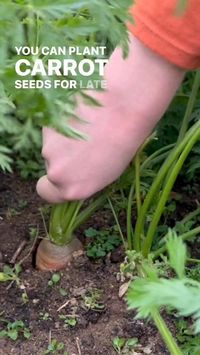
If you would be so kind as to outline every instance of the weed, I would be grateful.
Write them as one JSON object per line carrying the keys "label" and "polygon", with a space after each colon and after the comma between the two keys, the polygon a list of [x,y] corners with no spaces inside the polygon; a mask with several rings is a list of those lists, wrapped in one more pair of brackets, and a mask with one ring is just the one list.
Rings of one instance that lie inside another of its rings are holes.
{"label": "weed", "polygon": [[65,344],[62,342],[57,341],[56,339],[52,339],[49,344],[47,350],[42,354],[45,355],[50,354],[52,353],[56,355],[59,353],[60,354],[64,355],[68,355],[70,354],[66,351],[65,350]]}
{"label": "weed", "polygon": [[102,257],[105,257],[108,253],[112,251],[121,244],[121,238],[117,235],[112,235],[110,231],[111,230],[101,230],[99,231],[93,228],[88,228],[90,229],[85,230],[84,235],[88,238],[89,242],[88,246],[87,247],[87,256],[88,256],[94,259]]}
{"label": "weed", "polygon": [[127,279],[133,280],[132,279],[137,275],[137,271],[138,265],[141,265],[143,259],[140,253],[135,252],[137,251],[132,250],[128,250],[127,249],[126,254],[123,264],[122,262],[120,266],[120,271],[117,276],[118,279],[122,282],[123,282]]}
{"label": "weed", "polygon": [[129,355],[131,351],[132,354],[132,352],[138,343],[138,339],[136,338],[127,339],[125,338],[117,337],[113,339],[112,343],[114,348],[116,352],[120,355],[124,354],[125,355]]}
{"label": "weed", "polygon": [[72,313],[72,315],[59,315],[59,319],[63,321],[64,322],[64,326],[65,328],[68,327],[75,327],[77,323],[76,315],[75,317]]}
{"label": "weed", "polygon": [[37,236],[38,234],[38,228],[34,227],[30,227],[29,230],[29,232],[30,238],[34,240]]}
{"label": "weed", "polygon": [[22,335],[25,339],[29,339],[31,336],[30,330],[27,328],[22,320],[12,322],[2,319],[0,321],[6,323],[6,328],[0,331],[0,337],[7,337],[13,340],[13,341],[17,340],[20,335]]}
{"label": "weed", "polygon": [[27,293],[25,289],[24,290],[24,291],[21,296],[23,304],[27,304],[29,302],[29,298]]}
{"label": "weed", "polygon": [[83,297],[83,301],[84,303],[83,307],[87,310],[101,311],[105,309],[105,305],[101,302],[102,292],[101,290],[97,289],[90,289]]}
{"label": "weed", "polygon": [[39,314],[39,318],[42,320],[47,321],[52,319],[49,313],[47,312],[40,312]]}
{"label": "weed", "polygon": [[13,281],[15,281],[19,287],[20,283],[20,279],[19,276],[22,270],[21,266],[19,264],[15,264],[15,265],[12,269],[10,266],[6,265],[4,266],[3,271],[4,272],[0,272],[0,282]]}
{"label": "weed", "polygon": [[22,292],[21,297],[23,304],[25,304],[29,302],[29,298],[24,285],[21,281],[20,278],[20,274],[22,270],[21,265],[17,264],[16,263],[12,269],[9,265],[5,265],[3,269],[3,272],[0,272],[0,282],[4,282],[11,281],[10,285],[9,286],[14,282],[16,282],[17,285]]}
{"label": "weed", "polygon": [[51,278],[51,280],[49,280],[48,285],[48,286],[52,287],[56,285],[60,282],[61,278],[61,275],[58,273],[54,273]]}

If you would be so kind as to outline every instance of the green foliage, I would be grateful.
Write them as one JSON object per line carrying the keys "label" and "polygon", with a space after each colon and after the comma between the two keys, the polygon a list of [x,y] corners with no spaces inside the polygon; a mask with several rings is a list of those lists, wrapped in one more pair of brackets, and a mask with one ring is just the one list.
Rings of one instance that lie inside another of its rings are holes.
{"label": "green foliage", "polygon": [[[180,131],[185,111],[186,111],[188,100],[191,94],[194,78],[195,72],[189,72],[186,76],[181,87],[180,88],[168,109],[161,120],[159,122],[156,128],[156,139],[151,141],[147,148],[148,155],[158,150],[163,147],[176,142]],[[181,177],[190,181],[194,179],[199,172],[200,143],[198,141],[191,151],[190,155],[181,171]],[[200,90],[199,88],[195,104],[193,108],[193,111],[189,118],[189,128],[193,124],[199,119],[200,111]]]}
{"label": "green foliage", "polygon": [[81,207],[83,203],[82,201],[76,201],[74,202],[67,202],[62,204],[56,205],[54,205],[51,209],[50,219],[49,224],[49,236],[52,242],[56,244],[61,246],[70,243],[73,237],[74,225],[76,222]]}
{"label": "green foliage", "polygon": [[126,355],[130,354],[130,352],[134,350],[135,347],[138,343],[138,339],[136,338],[127,339],[125,338],[117,337],[113,339],[113,346],[115,350],[118,354],[128,354]]}
{"label": "green foliage", "polygon": [[[198,121],[189,128],[190,118],[199,96],[198,96],[200,85],[200,72],[197,71],[194,78],[191,94],[190,94],[176,144],[172,146],[170,150],[165,152],[165,158],[156,176],[153,181],[143,202],[140,190],[142,165],[140,162],[140,150],[137,154],[135,161],[135,181],[130,191],[135,191],[135,198],[137,202],[137,218],[135,230],[129,228],[128,234],[129,244],[129,248],[135,247],[136,251],[141,251],[146,258],[150,253],[161,218],[165,211],[173,187],[177,178],[181,171],[184,164],[192,149],[199,140],[200,134],[200,126]],[[163,150],[167,147],[161,149],[147,158],[148,162],[153,161],[163,154]],[[130,225],[130,220],[131,216],[129,211],[127,225]],[[149,218],[149,211],[153,214],[150,220]],[[143,166],[146,165],[144,161]]]}
{"label": "green foliage", "polygon": [[64,328],[68,327],[72,327],[72,328],[76,326],[77,322],[77,321],[76,317],[72,315],[68,316],[64,315],[59,315],[59,319],[63,321],[64,323]]}
{"label": "green foliage", "polygon": [[93,288],[95,289],[89,289],[87,293],[83,297],[83,307],[87,310],[99,311],[103,311],[105,308],[105,306],[101,300],[103,292],[101,290],[97,289]]}
{"label": "green foliage", "polygon": [[[127,241],[122,232],[115,208],[114,208],[110,200],[110,206],[121,236],[123,240],[125,248],[133,250],[147,258],[152,251],[156,258],[167,248],[159,247],[164,245],[168,227],[175,224],[174,230],[183,235],[185,239],[193,238],[200,232],[196,228],[190,229],[196,224],[196,216],[184,220],[176,223],[176,209],[179,198],[171,198],[174,185],[178,176],[182,171],[185,172],[184,163],[186,167],[193,150],[198,148],[200,133],[200,125],[197,117],[197,113],[200,102],[199,98],[200,88],[200,71],[194,73],[190,73],[185,80],[181,89],[167,113],[162,127],[157,129],[157,133],[149,137],[137,153],[131,166],[118,183],[126,181],[125,185],[121,187],[121,202],[120,207],[126,205],[126,227]],[[172,131],[173,124],[175,131],[174,137]],[[135,226],[133,222],[133,214],[136,221]],[[132,179],[129,173],[132,168]],[[198,172],[194,167],[194,173]],[[127,197],[127,191],[129,187],[129,192]],[[170,219],[172,215],[173,223]]]}
{"label": "green foliage", "polygon": [[16,168],[18,172],[19,170],[20,175],[23,179],[34,178],[38,178],[45,174],[44,162],[39,151],[39,147],[35,147],[35,150],[31,149],[24,150],[19,152],[18,154],[18,158],[16,162]]}
{"label": "green foliage", "polygon": [[126,253],[126,255],[123,263],[121,263],[120,268],[120,273],[119,275],[122,282],[123,282],[127,279],[133,279],[136,274],[137,276],[137,271],[138,265],[141,265],[143,260],[141,253],[136,253],[136,251],[134,250],[127,250]]}
{"label": "green foliage", "polygon": [[104,229],[99,231],[91,227],[83,232],[89,241],[89,243],[87,246],[87,255],[92,258],[94,259],[102,257],[105,257],[108,253],[112,251],[121,244],[121,238],[117,235],[113,235],[110,230],[106,230]]}
{"label": "green foliage", "polygon": [[46,321],[51,320],[52,319],[49,313],[47,312],[40,312],[39,315],[40,319]]}
{"label": "green foliage", "polygon": [[15,281],[19,286],[20,282],[19,276],[22,270],[21,266],[19,264],[15,264],[15,266],[13,268],[7,265],[4,266],[3,271],[4,272],[0,272],[0,282],[13,281]]}
{"label": "green foliage", "polygon": [[181,279],[185,277],[185,273],[186,255],[186,247],[184,243],[182,242],[181,238],[178,238],[175,232],[171,230],[169,230],[167,242],[167,250],[168,248],[170,266],[173,268],[177,275],[179,279]]}
{"label": "green foliage", "polygon": [[6,171],[10,172],[12,171],[11,166],[12,161],[13,161],[11,157],[9,156],[11,153],[11,149],[8,148],[2,145],[0,145],[0,165],[1,169],[5,172]]}
{"label": "green foliage", "polygon": [[0,338],[5,337],[7,337],[13,340],[14,341],[16,341],[21,334],[25,339],[29,339],[31,336],[30,330],[27,328],[22,320],[17,321],[13,322],[10,322],[6,320],[0,320],[2,322],[7,323],[6,328],[0,331]]}
{"label": "green foliage", "polygon": [[73,238],[73,234],[79,226],[85,222],[95,211],[103,205],[106,200],[107,196],[107,189],[99,197],[98,195],[91,199],[88,205],[83,205],[83,201],[66,202],[58,205],[54,205],[51,210],[49,225],[49,237],[52,242],[57,245],[61,246],[66,245],[71,242]]}
{"label": "green foliage", "polygon": [[183,353],[183,355],[199,355],[200,351],[200,336],[198,335],[194,336],[191,326],[188,321],[183,318],[181,318],[176,324],[178,333],[177,334],[177,339],[179,342],[181,346],[181,349]]}
{"label": "green foliage", "polygon": [[52,354],[50,353],[57,354],[69,355],[70,354],[66,351],[65,350],[65,344],[62,342],[57,341],[59,340],[53,339],[52,339],[48,346],[48,348],[43,354],[43,355]]}
{"label": "green foliage", "polygon": [[61,275],[58,273],[54,273],[51,278],[51,280],[49,280],[48,285],[49,286],[51,287],[58,284],[59,283],[61,279]]}
{"label": "green foliage", "polygon": [[167,243],[167,248],[169,255],[169,264],[176,274],[176,277],[169,279],[159,278],[156,270],[153,266],[149,266],[146,262],[142,265],[146,276],[144,278],[140,278],[133,282],[131,284],[127,297],[127,301],[130,309],[137,309],[137,318],[146,318],[151,316],[155,310],[159,310],[163,307],[169,307],[176,310],[180,316],[192,316],[194,323],[194,332],[196,333],[200,332],[200,282],[195,281],[185,276],[186,249],[184,244],[175,234],[170,233]]}
{"label": "green foliage", "polygon": [[186,267],[186,273],[187,277],[191,278],[197,281],[199,281],[200,279],[200,265],[194,267],[193,265],[193,268],[190,264],[190,267]]}
{"label": "green foliage", "polygon": [[[77,95],[87,99],[87,103],[96,104],[81,89],[67,90],[61,88],[55,89],[16,89],[13,84],[18,78],[15,69],[16,61],[22,57],[17,55],[15,47],[26,46],[35,48],[45,46],[50,48],[54,46],[73,46],[82,48],[100,45],[113,48],[120,44],[126,56],[128,52],[128,32],[125,24],[130,17],[128,10],[132,4],[132,0],[97,0],[93,1],[85,0],[61,0],[57,1],[49,0],[21,0],[13,1],[0,1],[0,68],[0,101],[1,105],[0,120],[0,127],[1,139],[9,146],[6,150],[0,141],[0,168],[10,171],[11,167],[10,149],[15,152],[21,152],[30,148],[39,150],[41,143],[39,127],[44,126],[50,126],[71,137],[80,137],[80,133],[71,129],[68,120],[75,116],[74,112],[77,102]],[[75,55],[70,57],[79,63],[84,57]],[[33,64],[34,56],[30,54],[25,57]],[[98,79],[96,72],[90,79]],[[75,79],[79,82],[82,76],[78,75]],[[59,60],[67,59],[60,55]],[[41,52],[37,57],[43,59]],[[71,79],[63,76],[59,79]],[[43,79],[38,76],[32,79]],[[27,76],[28,80],[33,78]],[[51,58],[47,56],[45,60]]]}
{"label": "green foliage", "polygon": [[191,337],[185,337],[185,342],[181,347],[181,349],[183,353],[183,355],[199,355],[200,353],[200,336],[193,337],[189,336]]}

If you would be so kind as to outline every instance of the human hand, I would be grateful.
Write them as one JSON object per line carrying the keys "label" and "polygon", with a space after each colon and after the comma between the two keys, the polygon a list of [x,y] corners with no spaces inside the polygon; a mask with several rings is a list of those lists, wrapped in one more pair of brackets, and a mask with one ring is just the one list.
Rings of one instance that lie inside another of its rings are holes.
{"label": "human hand", "polygon": [[38,194],[47,201],[53,203],[63,202],[67,200],[79,200],[87,198],[99,191],[119,177],[130,162],[138,148],[149,134],[166,109],[181,82],[185,72],[154,53],[131,35],[130,44],[130,53],[128,59],[124,60],[120,49],[116,49],[107,66],[105,76],[107,82],[108,90],[104,92],[95,92],[91,94],[101,102],[102,107],[85,106],[82,102],[76,111],[79,116],[85,118],[88,124],[84,125],[76,121],[71,122],[73,126],[88,135],[88,140],[74,140],[66,137],[49,128],[43,128],[43,149],[42,154],[46,162],[47,174],[38,181],[37,188]]}

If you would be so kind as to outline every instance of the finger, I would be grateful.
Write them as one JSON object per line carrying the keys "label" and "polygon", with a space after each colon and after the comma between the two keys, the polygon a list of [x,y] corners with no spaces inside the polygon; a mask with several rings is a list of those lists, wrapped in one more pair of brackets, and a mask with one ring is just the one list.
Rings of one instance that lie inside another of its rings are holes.
{"label": "finger", "polygon": [[64,202],[64,198],[62,198],[62,195],[58,188],[48,180],[47,176],[45,175],[38,180],[36,187],[37,192],[40,197],[50,203],[60,203]]}

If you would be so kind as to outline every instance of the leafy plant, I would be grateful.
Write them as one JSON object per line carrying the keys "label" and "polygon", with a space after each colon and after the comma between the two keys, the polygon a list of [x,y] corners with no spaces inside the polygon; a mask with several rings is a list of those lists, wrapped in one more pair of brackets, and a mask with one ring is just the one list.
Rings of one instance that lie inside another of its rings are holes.
{"label": "leafy plant", "polygon": [[85,309],[89,310],[100,311],[104,310],[105,306],[101,301],[102,293],[102,291],[98,289],[92,289],[88,291],[86,295],[83,296],[84,306]]}
{"label": "leafy plant", "polygon": [[40,319],[46,321],[51,320],[52,319],[49,313],[47,312],[40,312],[39,315]]}
{"label": "leafy plant", "polygon": [[70,354],[66,351],[65,350],[65,344],[62,342],[57,341],[59,340],[53,339],[49,342],[48,348],[44,353],[43,355],[52,354],[50,353],[57,354],[62,352],[63,355],[68,355]]}
{"label": "leafy plant", "polygon": [[16,163],[16,167],[20,174],[20,175],[23,179],[34,178],[38,178],[45,174],[45,170],[43,161],[41,156],[39,146],[37,150],[37,148],[35,148],[34,152],[28,150],[18,153],[18,158]]}
{"label": "leafy plant", "polygon": [[95,229],[90,227],[89,229],[85,230],[84,235],[88,238],[89,242],[88,246],[87,247],[87,256],[88,256],[94,259],[106,256],[109,252],[113,251],[115,248],[121,244],[121,239],[120,237],[116,235],[112,235],[112,232],[109,230],[99,230],[99,231]]}
{"label": "leafy plant", "polygon": [[64,327],[75,327],[77,323],[77,319],[76,318],[73,314],[69,316],[63,315],[59,315],[59,319],[62,320],[63,320],[64,324]]}
{"label": "leafy plant", "polygon": [[51,278],[51,280],[49,280],[48,285],[48,286],[52,286],[51,287],[58,284],[60,282],[61,278],[60,274],[58,273],[54,273]]}
{"label": "leafy plant", "polygon": [[115,350],[118,354],[130,354],[130,351],[133,351],[135,347],[138,343],[138,339],[136,338],[127,339],[125,338],[117,337],[113,339],[112,343]]}
{"label": "leafy plant", "polygon": [[0,165],[1,169],[5,172],[6,171],[10,172],[12,171],[11,166],[11,165],[13,161],[11,157],[10,156],[11,152],[11,148],[10,150],[9,148],[2,145],[0,145]]}
{"label": "leafy plant", "polygon": [[3,271],[4,272],[0,272],[0,282],[13,281],[15,281],[17,284],[18,285],[20,284],[20,280],[19,276],[22,270],[21,266],[19,264],[15,264],[15,265],[12,269],[10,266],[6,265],[4,266]]}
{"label": "leafy plant", "polygon": [[200,351],[200,336],[198,335],[194,336],[191,326],[188,321],[183,318],[181,318],[176,324],[178,332],[177,335],[177,339],[179,342],[181,346],[181,349],[184,355],[198,355]]}
{"label": "leafy plant", "polygon": [[25,339],[29,339],[31,336],[30,330],[27,328],[22,320],[17,321],[13,322],[8,322],[10,321],[0,319],[0,321],[6,323],[6,328],[0,331],[0,337],[7,337],[13,340],[13,341],[17,340],[20,335],[22,335]]}
{"label": "leafy plant", "polygon": [[180,238],[178,238],[175,232],[169,230],[169,235],[166,243],[169,256],[169,265],[174,271],[176,275],[174,278],[169,279],[158,277],[157,271],[154,266],[146,261],[144,261],[141,269],[144,277],[137,279],[131,283],[127,296],[127,300],[129,309],[137,309],[137,318],[147,318],[152,317],[166,344],[171,354],[181,354],[181,350],[180,350],[166,325],[159,314],[159,310],[164,307],[169,307],[176,310],[178,315],[186,317],[191,316],[194,322],[193,329],[194,333],[200,332],[200,283],[186,276],[185,267],[187,255],[186,252],[186,247]]}

